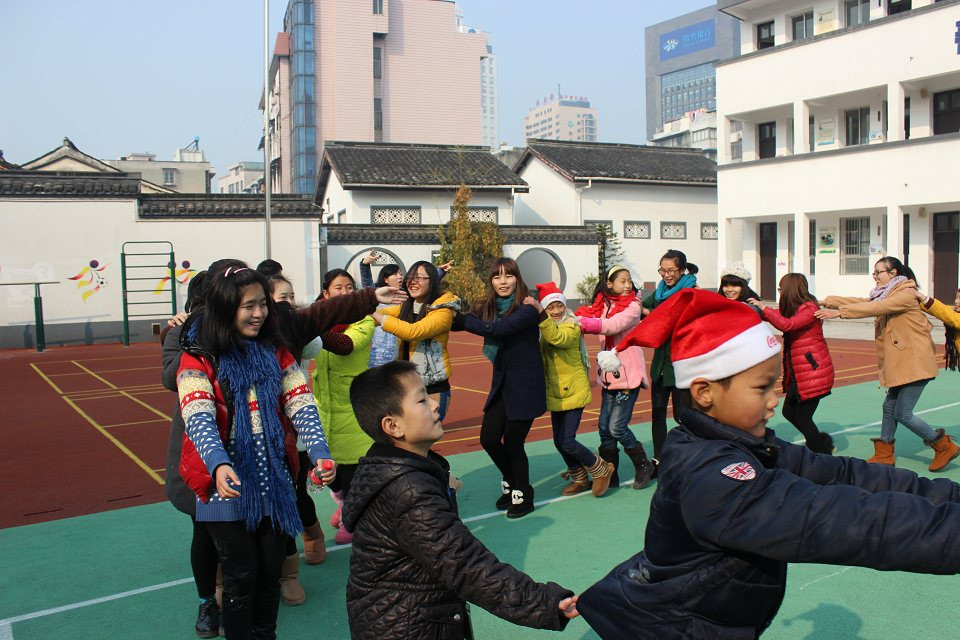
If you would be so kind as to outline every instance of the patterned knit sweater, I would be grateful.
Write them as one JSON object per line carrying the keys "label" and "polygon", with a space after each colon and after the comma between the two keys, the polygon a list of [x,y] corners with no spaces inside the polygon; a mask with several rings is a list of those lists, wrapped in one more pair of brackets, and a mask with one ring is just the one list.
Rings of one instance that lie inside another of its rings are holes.
{"label": "patterned knit sweater", "polygon": [[[230,424],[230,437],[227,445],[222,441],[216,420],[216,402],[224,400],[215,396],[213,384],[198,357],[185,352],[182,356],[177,382],[180,405],[186,428],[186,434],[194,445],[212,478],[218,465],[230,464],[235,453],[235,424]],[[282,389],[279,405],[305,444],[311,461],[329,458],[330,454],[313,397],[302,372],[289,352],[281,349]],[[255,391],[251,388],[247,394],[256,453],[258,478],[241,477],[239,491],[255,490],[260,493],[266,511],[266,495],[270,490],[265,438]],[[209,502],[204,502],[197,498],[196,521],[233,521],[242,519],[236,499],[221,498],[214,485]],[[285,467],[282,475],[291,480],[275,490],[294,492],[293,481]]]}

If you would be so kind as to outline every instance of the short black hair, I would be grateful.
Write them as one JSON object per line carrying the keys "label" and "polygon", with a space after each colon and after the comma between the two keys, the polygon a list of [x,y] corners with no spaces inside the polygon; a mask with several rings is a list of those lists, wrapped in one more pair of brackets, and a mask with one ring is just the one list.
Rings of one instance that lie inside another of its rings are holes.
{"label": "short black hair", "polygon": [[283,269],[282,265],[276,261],[268,258],[260,262],[255,270],[257,271],[266,277],[268,277],[282,273]]}
{"label": "short black hair", "polygon": [[376,442],[393,445],[393,440],[382,428],[383,418],[387,416],[399,416],[403,414],[403,402],[406,391],[405,385],[401,383],[403,378],[417,373],[416,365],[410,361],[396,360],[364,371],[355,377],[350,386],[350,401],[359,425],[364,432]]}

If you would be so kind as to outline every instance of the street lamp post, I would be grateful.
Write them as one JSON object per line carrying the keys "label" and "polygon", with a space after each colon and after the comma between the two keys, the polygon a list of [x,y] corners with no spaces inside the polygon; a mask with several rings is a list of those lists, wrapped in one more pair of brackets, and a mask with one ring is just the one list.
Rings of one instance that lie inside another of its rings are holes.
{"label": "street lamp post", "polygon": [[264,103],[263,121],[264,139],[264,179],[265,201],[265,226],[264,230],[265,246],[265,259],[271,259],[271,201],[270,138],[269,121],[270,113],[269,90],[270,54],[269,37],[269,0],[264,0],[264,82],[263,93]]}

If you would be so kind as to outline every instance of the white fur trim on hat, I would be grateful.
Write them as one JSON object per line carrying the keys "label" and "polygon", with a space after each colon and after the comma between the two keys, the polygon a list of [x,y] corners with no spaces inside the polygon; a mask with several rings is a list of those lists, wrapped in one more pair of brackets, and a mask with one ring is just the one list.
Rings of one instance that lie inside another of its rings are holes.
{"label": "white fur trim on hat", "polygon": [[539,302],[542,308],[544,309],[552,303],[557,301],[562,302],[566,307],[567,301],[564,295],[560,292],[556,292],[545,295]]}
{"label": "white fur trim on hat", "polygon": [[752,275],[746,268],[742,262],[735,262],[730,266],[725,268],[721,273],[721,279],[725,276],[729,275],[741,278],[743,280],[748,283],[752,280]]}
{"label": "white fur trim on hat", "polygon": [[702,378],[711,381],[721,380],[746,370],[780,353],[781,349],[780,343],[763,322],[752,326],[706,353],[689,358],[673,362],[677,388],[687,389],[695,378]]}

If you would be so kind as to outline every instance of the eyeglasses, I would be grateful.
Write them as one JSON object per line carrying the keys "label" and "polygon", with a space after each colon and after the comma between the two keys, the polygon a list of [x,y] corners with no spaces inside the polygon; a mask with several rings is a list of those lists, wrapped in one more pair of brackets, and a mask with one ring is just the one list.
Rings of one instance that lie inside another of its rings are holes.
{"label": "eyeglasses", "polygon": [[874,270],[871,274],[875,277],[879,275],[881,273],[888,273],[892,270]]}
{"label": "eyeglasses", "polygon": [[414,275],[408,277],[406,281],[408,282],[414,282],[425,281],[430,279],[430,277],[425,275]]}
{"label": "eyeglasses", "polygon": [[668,275],[675,275],[680,273],[680,269],[664,269],[662,268],[658,270],[659,275],[663,276]]}

